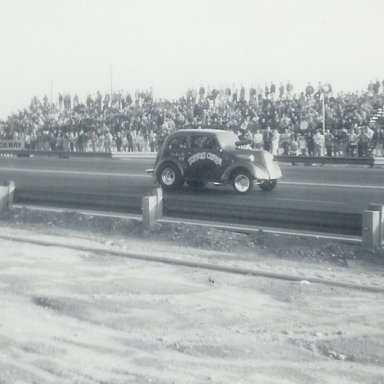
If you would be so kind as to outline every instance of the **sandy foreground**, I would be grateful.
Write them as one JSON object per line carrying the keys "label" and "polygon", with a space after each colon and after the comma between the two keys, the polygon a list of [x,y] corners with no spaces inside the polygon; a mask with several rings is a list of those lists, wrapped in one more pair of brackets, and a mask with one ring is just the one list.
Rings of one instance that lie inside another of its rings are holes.
{"label": "sandy foreground", "polygon": [[[362,264],[355,260],[344,265],[308,262],[277,257],[259,247],[251,251],[229,252],[202,249],[151,239],[136,239],[66,230],[45,231],[35,226],[19,226],[6,222],[0,222],[0,327],[0,383],[214,383],[384,383],[384,293],[365,290],[365,286],[384,290],[384,264]],[[163,257],[259,270],[297,276],[297,280],[291,281],[250,276],[132,259],[110,254],[111,250],[155,255]],[[330,281],[341,281],[361,285],[362,289],[350,289],[310,282],[315,277]],[[50,246],[6,239],[15,237],[52,242]],[[81,246],[82,250],[70,249],[65,246]]]}

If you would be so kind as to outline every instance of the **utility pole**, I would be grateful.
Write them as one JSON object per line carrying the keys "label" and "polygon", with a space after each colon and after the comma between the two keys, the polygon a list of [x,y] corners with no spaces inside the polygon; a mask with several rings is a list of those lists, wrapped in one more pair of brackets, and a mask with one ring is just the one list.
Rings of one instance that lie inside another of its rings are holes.
{"label": "utility pole", "polygon": [[112,65],[110,65],[110,90],[111,98],[112,100],[113,88],[112,73]]}
{"label": "utility pole", "polygon": [[323,136],[325,133],[325,93],[323,92],[321,93],[322,101],[322,112],[323,128]]}
{"label": "utility pole", "polygon": [[51,79],[50,84],[50,103],[52,107],[52,103],[53,87],[53,82]]}

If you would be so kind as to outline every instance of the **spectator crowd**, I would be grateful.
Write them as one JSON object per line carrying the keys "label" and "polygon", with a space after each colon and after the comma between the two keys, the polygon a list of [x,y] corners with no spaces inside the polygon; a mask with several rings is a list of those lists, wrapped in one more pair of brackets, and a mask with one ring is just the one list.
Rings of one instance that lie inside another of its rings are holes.
{"label": "spectator crowd", "polygon": [[83,101],[76,95],[60,94],[54,102],[46,96],[41,100],[33,96],[29,107],[11,115],[4,121],[0,121],[0,140],[22,140],[26,149],[52,151],[58,150],[69,151],[156,151],[166,135],[174,130],[184,128],[214,128],[232,130],[241,138],[250,139],[254,148],[262,148],[274,154],[326,156],[383,156],[384,132],[384,120],[380,112],[384,104],[384,82],[376,81],[370,83],[365,91],[350,93],[334,93],[330,84],[307,84],[304,90],[296,92],[291,82],[277,84],[271,83],[246,89],[244,86],[219,87],[190,89],[179,100],[154,99],[152,90],[138,91],[133,94],[121,91],[102,95],[99,91],[94,95],[88,95]]}

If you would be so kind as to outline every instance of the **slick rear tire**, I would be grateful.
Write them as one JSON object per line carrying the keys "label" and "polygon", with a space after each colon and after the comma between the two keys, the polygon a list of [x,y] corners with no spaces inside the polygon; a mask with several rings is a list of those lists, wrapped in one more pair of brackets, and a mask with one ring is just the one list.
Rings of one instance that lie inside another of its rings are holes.
{"label": "slick rear tire", "polygon": [[176,165],[171,163],[168,163],[161,166],[158,173],[158,181],[162,188],[166,190],[175,190],[180,189],[184,182],[181,173],[179,169]]}

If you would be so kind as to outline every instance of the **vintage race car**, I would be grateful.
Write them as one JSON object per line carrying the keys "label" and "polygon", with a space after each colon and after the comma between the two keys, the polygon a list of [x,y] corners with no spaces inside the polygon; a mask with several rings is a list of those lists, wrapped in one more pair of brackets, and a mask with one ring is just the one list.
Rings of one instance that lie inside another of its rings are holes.
{"label": "vintage race car", "polygon": [[280,167],[269,152],[262,150],[245,149],[248,143],[240,140],[233,132],[213,129],[182,129],[168,135],[157,155],[153,169],[147,170],[147,173],[152,173],[163,189],[174,190],[181,188],[185,182],[191,187],[200,187],[211,181],[216,185],[232,184],[236,192],[243,194],[250,192],[256,183],[263,191],[270,191],[274,189],[278,180],[282,175]]}

